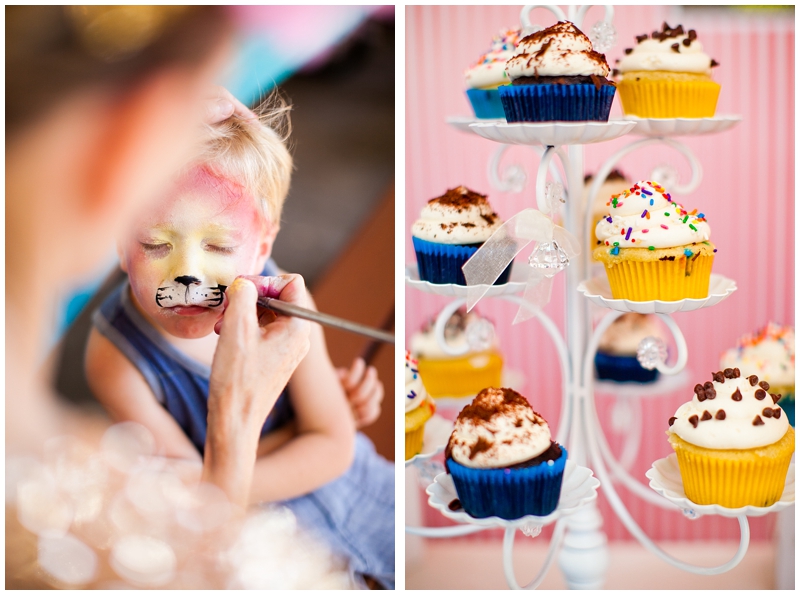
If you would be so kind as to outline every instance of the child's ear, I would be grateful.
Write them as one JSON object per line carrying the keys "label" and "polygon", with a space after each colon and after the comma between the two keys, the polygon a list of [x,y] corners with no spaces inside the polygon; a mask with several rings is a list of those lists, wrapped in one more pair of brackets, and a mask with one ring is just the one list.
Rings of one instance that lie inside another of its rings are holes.
{"label": "child's ear", "polygon": [[279,224],[275,224],[269,223],[263,228],[259,242],[258,248],[257,265],[259,273],[263,270],[267,260],[270,258],[273,245],[280,228]]}

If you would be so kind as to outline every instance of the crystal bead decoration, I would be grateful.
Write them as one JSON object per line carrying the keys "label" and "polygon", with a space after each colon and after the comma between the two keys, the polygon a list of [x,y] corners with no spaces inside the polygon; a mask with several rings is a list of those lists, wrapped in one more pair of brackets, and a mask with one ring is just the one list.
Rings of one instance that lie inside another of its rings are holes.
{"label": "crystal bead decoration", "polygon": [[533,538],[537,537],[541,532],[543,526],[536,524],[530,524],[521,526],[521,531],[525,536]]}
{"label": "crystal bead decoration", "polygon": [[612,23],[604,21],[598,21],[593,26],[588,36],[592,42],[594,51],[604,53],[611,49],[616,43],[617,37],[617,33]]}
{"label": "crystal bead decoration", "polygon": [[563,186],[557,182],[548,182],[545,186],[545,202],[549,210],[546,214],[552,217],[558,212],[561,203],[565,203],[563,196]]}
{"label": "crystal bead decoration", "polygon": [[677,171],[673,166],[666,164],[662,164],[653,169],[650,179],[655,182],[666,188],[675,188],[679,183],[679,175]]}
{"label": "crystal bead decoration", "polygon": [[652,370],[656,368],[659,363],[663,364],[666,360],[667,356],[667,349],[665,344],[660,338],[652,337],[645,337],[639,344],[637,351],[637,359],[641,366],[648,370]]}
{"label": "crystal bead decoration", "polygon": [[529,258],[528,261],[531,267],[543,270],[547,276],[552,276],[564,269],[569,265],[569,259],[566,253],[558,246],[557,242],[553,240],[549,242],[539,242],[536,248]]}
{"label": "crystal bead decoration", "polygon": [[468,324],[465,330],[466,341],[470,348],[475,351],[483,351],[487,350],[493,345],[495,337],[495,329],[491,322],[485,319],[479,319]]}

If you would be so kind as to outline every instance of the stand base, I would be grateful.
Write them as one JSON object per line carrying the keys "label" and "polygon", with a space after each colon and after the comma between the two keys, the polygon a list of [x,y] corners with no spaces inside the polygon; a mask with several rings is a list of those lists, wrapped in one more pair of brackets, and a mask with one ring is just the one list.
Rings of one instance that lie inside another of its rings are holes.
{"label": "stand base", "polygon": [[558,563],[569,589],[602,589],[605,583],[610,560],[606,535],[600,530],[602,523],[602,519],[594,501],[571,516],[567,520],[567,531],[559,556]]}

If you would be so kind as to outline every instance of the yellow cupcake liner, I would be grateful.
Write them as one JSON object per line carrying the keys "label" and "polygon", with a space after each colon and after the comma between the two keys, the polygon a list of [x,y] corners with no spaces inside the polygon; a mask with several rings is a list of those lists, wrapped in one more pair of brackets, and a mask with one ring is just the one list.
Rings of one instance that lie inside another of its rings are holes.
{"label": "yellow cupcake liner", "polygon": [[701,299],[708,297],[711,271],[714,257],[701,254],[688,258],[684,256],[671,261],[621,259],[604,263],[612,293],[613,299],[625,299],[633,301],[649,301],[653,300],[674,301],[688,298]]}
{"label": "yellow cupcake liner", "polygon": [[617,83],[617,91],[620,97],[624,114],[645,118],[700,118],[713,117],[721,87],[718,83],[708,80],[670,80],[666,78],[625,77]]}
{"label": "yellow cupcake liner", "polygon": [[419,358],[418,363],[418,370],[426,389],[431,396],[438,398],[446,397],[461,398],[475,395],[486,387],[499,387],[502,383],[503,358],[498,352],[484,352],[466,356],[443,359],[431,359]]}
{"label": "yellow cupcake liner", "polygon": [[424,427],[424,422],[419,428],[410,432],[406,431],[405,436],[405,460],[408,460],[421,452],[423,443]]}
{"label": "yellow cupcake liner", "polygon": [[716,450],[703,448],[690,444],[674,434],[670,434],[669,441],[675,450],[686,495],[692,502],[702,505],[720,505],[730,509],[746,506],[768,507],[778,501],[783,493],[787,473],[794,449],[794,431],[790,426],[784,437],[775,444],[759,448],[743,450]]}

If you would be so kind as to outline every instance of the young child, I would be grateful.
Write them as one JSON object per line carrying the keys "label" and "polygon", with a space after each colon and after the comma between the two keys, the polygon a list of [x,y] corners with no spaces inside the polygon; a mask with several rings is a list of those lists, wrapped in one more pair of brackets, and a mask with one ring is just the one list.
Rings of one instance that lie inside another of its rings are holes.
{"label": "young child", "polygon": [[[213,330],[223,316],[225,291],[238,275],[280,275],[269,258],[278,229],[282,204],[288,191],[292,163],[280,125],[287,120],[287,107],[273,104],[262,111],[259,121],[234,116],[212,127],[203,153],[180,177],[158,208],[141,217],[118,247],[121,265],[129,279],[114,291],[96,312],[86,354],[86,372],[91,388],[115,420],[137,421],[152,431],[164,456],[200,460],[205,446],[209,373],[218,337]],[[300,523],[317,534],[348,559],[354,574],[388,589],[394,589],[394,467],[376,454],[370,440],[355,431],[354,415],[344,392],[348,388],[356,418],[374,415],[375,373],[365,373],[359,361],[348,372],[335,370],[329,359],[321,327],[313,325],[310,350],[264,423],[251,493],[251,503],[280,502],[293,510]],[[306,307],[314,307],[309,295]]]}

